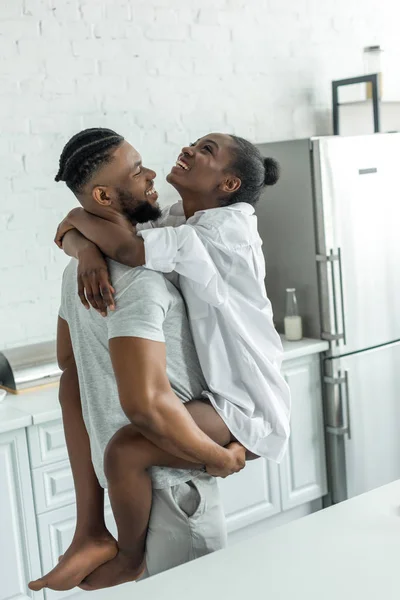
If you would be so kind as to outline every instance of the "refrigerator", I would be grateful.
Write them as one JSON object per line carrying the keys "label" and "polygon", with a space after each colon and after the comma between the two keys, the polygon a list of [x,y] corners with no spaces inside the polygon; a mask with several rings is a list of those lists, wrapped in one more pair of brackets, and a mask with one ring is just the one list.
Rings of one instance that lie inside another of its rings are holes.
{"label": "refrigerator", "polygon": [[258,145],[262,155],[275,157],[281,165],[281,179],[275,187],[267,188],[256,209],[267,267],[266,287],[273,306],[277,328],[282,332],[285,307],[285,288],[296,287],[305,336],[328,340],[330,349],[323,358],[324,407],[329,487],[328,504],[339,502],[400,478],[400,133],[347,137],[324,137]]}

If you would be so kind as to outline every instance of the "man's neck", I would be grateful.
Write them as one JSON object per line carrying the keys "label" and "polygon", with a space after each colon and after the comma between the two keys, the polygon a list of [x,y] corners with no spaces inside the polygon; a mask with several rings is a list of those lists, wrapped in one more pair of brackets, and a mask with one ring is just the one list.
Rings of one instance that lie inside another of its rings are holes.
{"label": "man's neck", "polygon": [[133,223],[127,220],[124,215],[116,211],[110,207],[91,207],[90,211],[89,209],[84,209],[94,215],[109,221],[119,226],[132,231],[136,228],[136,223]]}

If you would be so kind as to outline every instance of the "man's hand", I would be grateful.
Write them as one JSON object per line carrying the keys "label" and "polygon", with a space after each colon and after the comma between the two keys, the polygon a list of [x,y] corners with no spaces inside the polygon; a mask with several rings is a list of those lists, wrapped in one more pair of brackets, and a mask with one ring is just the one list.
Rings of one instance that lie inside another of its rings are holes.
{"label": "man's hand", "polygon": [[111,310],[115,310],[115,305],[113,297],[115,291],[111,284],[107,263],[102,253],[94,244],[90,243],[87,248],[82,249],[78,254],[78,267],[77,271],[78,293],[82,303],[88,310],[90,308],[89,304],[104,316],[107,316],[107,309]]}
{"label": "man's hand", "polygon": [[246,461],[246,450],[240,443],[234,442],[225,447],[229,454],[229,459],[225,468],[223,469],[219,469],[208,467],[206,467],[206,471],[210,476],[225,478],[231,475],[240,471],[245,467]]}

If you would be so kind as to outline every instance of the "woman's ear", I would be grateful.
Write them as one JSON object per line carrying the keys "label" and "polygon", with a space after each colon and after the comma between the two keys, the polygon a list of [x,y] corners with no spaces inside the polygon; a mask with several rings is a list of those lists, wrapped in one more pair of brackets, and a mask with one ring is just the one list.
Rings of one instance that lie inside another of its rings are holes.
{"label": "woman's ear", "polygon": [[241,186],[241,181],[238,177],[234,176],[228,176],[220,186],[221,191],[222,191],[226,193],[232,193],[237,191]]}
{"label": "woman's ear", "polygon": [[97,203],[102,206],[107,206],[111,205],[112,200],[111,197],[110,190],[108,187],[102,186],[97,186],[93,189],[92,193],[92,197],[96,203]]}

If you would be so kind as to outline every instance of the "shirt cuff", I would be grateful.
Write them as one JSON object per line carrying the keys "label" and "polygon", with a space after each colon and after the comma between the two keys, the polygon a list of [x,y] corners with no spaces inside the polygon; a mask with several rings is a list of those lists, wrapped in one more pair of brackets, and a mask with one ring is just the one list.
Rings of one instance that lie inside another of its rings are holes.
{"label": "shirt cuff", "polygon": [[137,235],[143,237],[145,248],[145,267],[152,270],[167,273],[171,272],[175,270],[178,251],[177,237],[174,228],[170,227],[160,228],[138,231]]}

